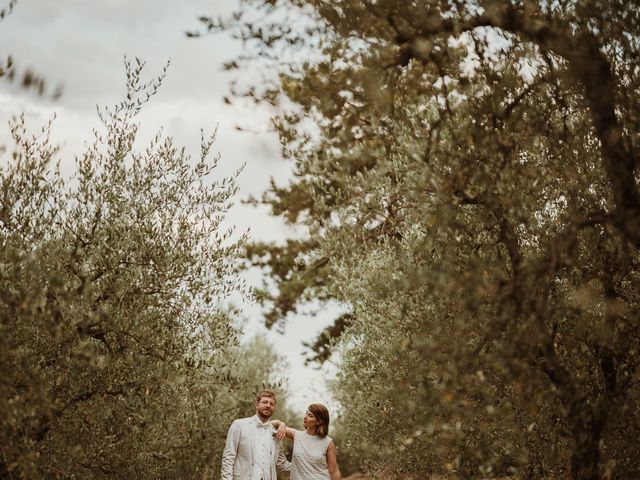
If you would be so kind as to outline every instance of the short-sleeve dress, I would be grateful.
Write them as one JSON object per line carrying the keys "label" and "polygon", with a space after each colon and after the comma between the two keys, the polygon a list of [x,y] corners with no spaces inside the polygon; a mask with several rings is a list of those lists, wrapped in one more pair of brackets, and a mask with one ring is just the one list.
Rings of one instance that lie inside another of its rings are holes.
{"label": "short-sleeve dress", "polygon": [[326,456],[327,449],[332,439],[328,435],[322,438],[316,435],[311,435],[304,431],[296,431],[294,437],[294,442],[290,480],[330,480]]}

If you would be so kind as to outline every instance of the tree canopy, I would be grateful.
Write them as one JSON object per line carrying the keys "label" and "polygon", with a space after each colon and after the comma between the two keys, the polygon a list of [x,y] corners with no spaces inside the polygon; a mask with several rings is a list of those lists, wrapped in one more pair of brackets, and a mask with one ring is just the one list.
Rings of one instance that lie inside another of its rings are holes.
{"label": "tree canopy", "polygon": [[139,479],[209,478],[218,472],[227,427],[234,418],[251,412],[253,393],[268,381],[278,388],[276,356],[265,342],[241,344],[234,318],[238,313],[225,302],[231,293],[247,293],[233,268],[247,238],[221,225],[236,193],[236,174],[225,179],[216,172],[219,156],[211,153],[215,136],[203,136],[199,159],[191,159],[186,150],[159,133],[146,147],[137,142],[137,114],[158,88],[164,75],[145,83],[142,78],[143,63],[138,60],[126,62],[126,99],[114,107],[100,110],[101,127],[85,152],[76,159],[72,177],[62,175],[56,145],[49,135],[50,123],[34,134],[29,133],[23,117],[17,118],[11,128],[15,145],[0,169],[0,387],[0,478],[44,478]]}
{"label": "tree canopy", "polygon": [[[257,0],[230,22],[203,17],[206,29],[226,28],[254,47],[254,54],[229,64],[240,69],[259,58],[278,67],[278,79],[239,93],[280,105],[284,112],[275,121],[287,157],[296,164],[292,184],[273,187],[263,199],[279,215],[308,226],[308,240],[249,249],[253,263],[267,267],[280,289],[264,295],[268,324],[286,320],[286,315],[308,299],[334,299],[348,312],[332,330],[340,375],[333,388],[344,409],[342,419],[347,441],[371,470],[381,469],[400,478],[425,478],[434,473],[459,478],[636,478],[640,473],[635,440],[640,432],[638,401],[640,246],[639,146],[640,116],[640,10],[626,1],[389,1]],[[326,359],[322,340],[315,348]]]}

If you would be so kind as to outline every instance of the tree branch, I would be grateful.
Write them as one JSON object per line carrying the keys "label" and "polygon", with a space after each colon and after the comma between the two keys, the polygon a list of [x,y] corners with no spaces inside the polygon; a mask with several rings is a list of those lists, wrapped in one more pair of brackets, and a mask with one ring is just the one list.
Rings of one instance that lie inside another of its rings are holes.
{"label": "tree branch", "polygon": [[[616,83],[610,62],[602,51],[598,38],[589,31],[574,31],[569,24],[550,21],[539,16],[529,14],[502,0],[488,0],[482,4],[484,10],[482,14],[465,19],[443,18],[432,19],[415,33],[412,38],[406,38],[407,32],[403,31],[402,38],[398,39],[405,47],[418,38],[447,34],[458,35],[462,32],[470,32],[479,27],[492,27],[511,33],[535,44],[544,51],[551,51],[567,61],[569,71],[577,82],[583,84],[585,97],[595,130],[601,144],[604,166],[611,183],[616,206],[614,223],[630,242],[640,249],[640,195],[635,179],[635,168],[640,162],[626,145],[631,143],[624,141],[625,133],[616,116]],[[420,60],[418,53],[405,48],[406,53]],[[399,26],[392,24],[395,29],[399,31]]]}

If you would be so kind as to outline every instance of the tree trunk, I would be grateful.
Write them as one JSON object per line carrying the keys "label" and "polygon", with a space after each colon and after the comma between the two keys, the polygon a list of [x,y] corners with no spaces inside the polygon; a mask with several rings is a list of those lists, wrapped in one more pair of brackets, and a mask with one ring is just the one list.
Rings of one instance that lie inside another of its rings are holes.
{"label": "tree trunk", "polygon": [[597,401],[595,406],[592,406],[587,403],[587,399],[578,399],[571,413],[575,445],[571,460],[571,478],[574,480],[599,480],[600,454],[599,445],[607,416],[605,408],[601,400]]}

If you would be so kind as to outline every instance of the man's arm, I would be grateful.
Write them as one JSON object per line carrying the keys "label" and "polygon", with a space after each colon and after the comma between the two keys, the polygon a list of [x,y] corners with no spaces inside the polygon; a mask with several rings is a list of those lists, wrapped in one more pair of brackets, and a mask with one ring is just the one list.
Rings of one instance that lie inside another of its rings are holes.
{"label": "man's arm", "polygon": [[291,463],[287,460],[282,448],[282,442],[278,442],[279,446],[278,456],[276,462],[276,468],[277,470],[286,471],[290,471],[291,469]]}
{"label": "man's arm", "polygon": [[240,439],[240,426],[237,420],[231,424],[228,432],[222,457],[221,476],[221,480],[232,480],[233,474],[233,469]]}

